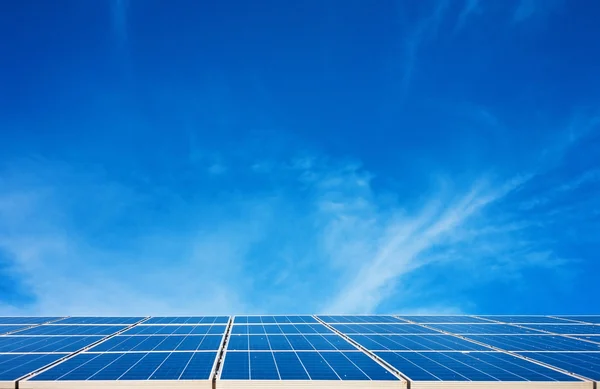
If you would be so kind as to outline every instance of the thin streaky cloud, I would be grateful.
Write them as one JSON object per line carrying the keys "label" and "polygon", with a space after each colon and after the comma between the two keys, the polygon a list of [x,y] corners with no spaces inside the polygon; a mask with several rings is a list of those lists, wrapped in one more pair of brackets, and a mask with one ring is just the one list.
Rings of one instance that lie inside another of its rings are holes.
{"label": "thin streaky cloud", "polygon": [[465,4],[460,13],[458,17],[458,20],[456,25],[454,31],[457,32],[463,28],[469,16],[475,12],[477,12],[479,7],[479,0],[465,0]]}

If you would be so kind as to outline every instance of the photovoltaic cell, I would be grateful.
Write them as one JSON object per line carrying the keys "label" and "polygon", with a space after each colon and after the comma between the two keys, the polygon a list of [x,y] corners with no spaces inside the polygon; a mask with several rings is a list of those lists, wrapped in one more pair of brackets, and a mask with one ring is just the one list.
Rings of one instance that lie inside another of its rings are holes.
{"label": "photovoltaic cell", "polygon": [[541,352],[537,353],[531,352],[521,352],[520,355],[554,366],[561,368],[567,371],[572,372],[593,380],[600,381],[600,353],[585,352],[573,353],[545,353]]}
{"label": "photovoltaic cell", "polygon": [[365,348],[372,351],[382,351],[386,350],[397,351],[403,350],[418,351],[443,351],[447,350],[462,351],[492,351],[488,348],[450,335],[352,335],[351,338]]}
{"label": "photovoltaic cell", "polygon": [[56,324],[115,324],[130,325],[141,321],[144,317],[69,317],[58,321],[57,320]]}
{"label": "photovoltaic cell", "polygon": [[127,327],[123,325],[119,326],[115,325],[58,325],[51,324],[47,325],[43,325],[23,330],[12,335],[111,335]]}
{"label": "photovoltaic cell", "polygon": [[10,317],[6,316],[4,317],[0,316],[0,324],[27,325],[33,325],[40,324],[59,319],[61,317],[20,317],[14,316]]}
{"label": "photovoltaic cell", "polygon": [[216,357],[216,352],[154,352],[150,353],[82,353],[31,378],[32,381],[68,381],[91,380],[203,380],[209,379]]}
{"label": "photovoltaic cell", "polygon": [[467,335],[466,338],[472,339],[488,345],[509,351],[600,351],[600,344],[596,344],[566,337],[551,335]]}
{"label": "photovoltaic cell", "polygon": [[397,380],[397,378],[365,354],[359,351],[343,352],[336,351],[319,352],[315,351],[309,352],[252,352],[228,351],[225,356],[221,376],[222,380],[303,380]]}
{"label": "photovoltaic cell", "polygon": [[402,372],[412,380],[421,381],[577,381],[578,379],[570,376],[508,354],[497,352],[473,352],[469,353],[455,352],[378,352],[377,355]]}
{"label": "photovoltaic cell", "polygon": [[428,324],[429,327],[442,331],[448,332],[461,335],[468,334],[540,334],[540,332],[535,330],[533,325],[528,325],[529,329],[517,326],[505,324]]}
{"label": "photovoltaic cell", "polygon": [[249,350],[254,351],[266,350],[281,351],[293,350],[298,351],[329,350],[356,350],[356,348],[345,340],[337,335],[315,335],[231,335],[227,346],[228,350],[241,351],[245,351]]}
{"label": "photovoltaic cell", "polygon": [[179,316],[177,317],[152,317],[143,323],[145,324],[228,324],[229,316]]}
{"label": "photovoltaic cell", "polygon": [[479,316],[479,317],[487,319],[504,323],[510,323],[523,324],[528,323],[532,324],[536,323],[541,324],[547,324],[556,323],[558,324],[563,323],[567,323],[566,321],[556,318],[545,316],[513,316],[491,315],[487,315],[485,316]]}
{"label": "photovoltaic cell", "polygon": [[54,362],[67,355],[68,354],[0,354],[0,381],[12,381]]}
{"label": "photovoltaic cell", "polygon": [[402,315],[397,317],[401,319],[417,323],[477,323],[489,323],[489,321],[484,320],[470,316],[446,315],[438,316],[428,315]]}
{"label": "photovoltaic cell", "polygon": [[62,352],[74,352],[95,342],[103,338],[99,336],[51,336],[47,337],[43,336],[5,336],[0,338],[0,353],[24,353],[35,352],[39,353]]}

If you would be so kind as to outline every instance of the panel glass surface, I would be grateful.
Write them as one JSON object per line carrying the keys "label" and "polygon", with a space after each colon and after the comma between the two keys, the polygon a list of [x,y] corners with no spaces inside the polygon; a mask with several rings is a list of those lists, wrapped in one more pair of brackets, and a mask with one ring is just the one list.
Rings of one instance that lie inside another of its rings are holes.
{"label": "panel glass surface", "polygon": [[575,324],[547,325],[538,325],[530,324],[526,327],[538,330],[559,334],[596,335],[600,335],[600,325]]}
{"label": "panel glass surface", "polygon": [[466,351],[490,351],[490,349],[472,342],[456,337],[448,335],[352,335],[351,338],[362,346],[371,351],[391,350],[432,351],[436,350],[441,351],[447,350]]}
{"label": "panel glass surface", "polygon": [[559,324],[562,323],[567,323],[566,321],[556,318],[545,316],[535,316],[531,315],[515,316],[493,315],[488,315],[484,316],[479,316],[479,317],[487,319],[504,323],[511,323],[522,324],[529,323],[533,324],[537,323],[541,324],[550,323],[548,324],[555,323]]}
{"label": "panel glass surface", "polygon": [[290,351],[262,352],[258,351],[254,352],[228,351],[225,356],[220,379],[227,380],[389,380],[397,380],[397,378],[368,356],[360,351],[349,351],[345,352],[327,351],[320,352],[316,351],[308,352],[303,351],[297,352]]}
{"label": "panel glass surface", "polygon": [[593,380],[600,381],[600,353],[589,353],[585,352],[571,353],[545,353],[541,352],[537,353],[529,352],[518,353],[524,356],[565,370]]}
{"label": "panel glass surface", "polygon": [[497,352],[473,352],[469,353],[453,352],[378,352],[377,355],[396,368],[412,380],[419,381],[579,381],[575,377],[564,374],[545,367],[508,354]]}
{"label": "panel glass surface", "polygon": [[0,354],[0,381],[13,381],[19,378],[54,362],[66,356],[67,354],[57,354]]}
{"label": "panel glass surface", "polygon": [[323,315],[325,316],[319,315],[318,317],[326,323],[331,324],[336,323],[347,324],[351,324],[355,323],[358,324],[373,323],[371,324],[380,323],[398,323],[402,322],[402,321],[392,316],[386,315]]}
{"label": "panel glass surface", "polygon": [[119,352],[136,351],[140,352],[159,351],[214,351],[218,350],[222,340],[222,335],[171,335],[167,336],[161,335],[141,336],[130,336],[120,335],[111,338],[99,344],[91,349],[90,352],[103,352],[107,351],[114,352]]}
{"label": "panel glass surface", "polygon": [[74,352],[92,344],[103,338],[100,336],[4,336],[0,338],[0,353],[21,353],[36,352],[40,353],[61,352]]}
{"label": "panel glass surface", "polygon": [[43,325],[23,330],[16,333],[13,335],[111,335],[127,327],[126,326],[106,325],[57,325],[52,324],[48,325]]}
{"label": "panel glass surface", "polygon": [[61,317],[20,317],[14,316],[10,317],[5,315],[4,317],[0,316],[0,324],[8,324],[27,325],[31,325],[40,324],[59,319]]}
{"label": "panel glass surface", "polygon": [[264,324],[266,325],[258,324],[241,324],[233,325],[231,333],[234,334],[330,334],[334,332],[320,323],[314,324]]}
{"label": "panel glass surface", "polygon": [[145,318],[142,317],[70,317],[57,321],[56,324],[117,324],[130,325],[138,322]]}
{"label": "panel glass surface", "polygon": [[231,335],[227,347],[228,350],[237,350],[241,351],[250,350],[254,351],[263,350],[294,350],[299,351],[328,350],[356,350],[356,348],[341,337],[337,335],[327,335],[311,334],[307,335],[293,334],[287,335]]}
{"label": "panel glass surface", "polygon": [[448,332],[461,335],[468,334],[540,334],[540,332],[533,329],[533,325],[529,325],[527,328],[506,324],[428,324],[429,327],[442,331]]}
{"label": "panel glass surface", "polygon": [[422,324],[431,323],[489,323],[489,321],[470,316],[446,315],[439,315],[435,316],[431,315],[402,315],[397,317],[401,318],[401,319],[417,323],[424,323]]}
{"label": "panel glass surface", "polygon": [[438,334],[439,332],[419,325],[398,323],[399,324],[332,324],[331,326],[337,330],[345,334]]}
{"label": "panel glass surface", "polygon": [[465,337],[503,350],[512,351],[600,351],[600,344],[597,344],[567,337],[552,335],[466,335]]}
{"label": "panel glass surface", "polygon": [[21,330],[25,328],[29,327],[29,325],[0,325],[0,335],[3,334],[11,333],[12,332]]}
{"label": "panel glass surface", "polygon": [[173,317],[152,317],[144,322],[144,324],[228,324],[229,316],[175,316]]}
{"label": "panel glass surface", "polygon": [[596,324],[600,324],[600,315],[593,315],[595,316],[589,315],[591,316],[557,316],[557,317],[566,319],[571,320],[580,321],[580,322]]}
{"label": "panel glass surface", "polygon": [[61,381],[106,380],[205,380],[209,379],[216,357],[216,352],[152,352],[150,353],[85,353],[79,354],[31,378],[32,381]]}
{"label": "panel glass surface", "polygon": [[124,332],[123,335],[134,335],[138,334],[143,335],[165,335],[176,334],[180,335],[193,334],[198,335],[211,334],[216,335],[225,333],[226,325],[215,324],[217,325],[138,325]]}
{"label": "panel glass surface", "polygon": [[287,324],[318,323],[318,321],[313,317],[309,315],[278,315],[274,316],[234,316],[234,324]]}

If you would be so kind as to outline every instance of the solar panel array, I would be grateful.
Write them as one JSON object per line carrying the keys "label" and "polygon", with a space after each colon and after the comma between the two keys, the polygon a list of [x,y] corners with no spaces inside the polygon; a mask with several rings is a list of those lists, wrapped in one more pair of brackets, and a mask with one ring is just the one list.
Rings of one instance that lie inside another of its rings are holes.
{"label": "solar panel array", "polygon": [[0,388],[35,388],[142,385],[166,387],[192,385],[227,388],[249,386],[296,385],[374,387],[443,387],[452,381],[453,387],[483,387],[500,383],[567,388],[571,387],[592,388],[600,379],[600,316],[487,316],[299,315],[272,316],[90,317],[0,317]]}

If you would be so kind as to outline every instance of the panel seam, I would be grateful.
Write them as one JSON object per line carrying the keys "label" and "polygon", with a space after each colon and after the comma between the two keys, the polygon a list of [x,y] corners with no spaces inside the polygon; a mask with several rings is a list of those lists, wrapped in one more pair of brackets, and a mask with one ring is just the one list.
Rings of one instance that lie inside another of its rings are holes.
{"label": "panel seam", "polygon": [[221,344],[217,353],[216,358],[215,365],[212,374],[211,383],[213,389],[216,389],[217,380],[223,361],[224,356],[230,337],[232,329],[234,317],[230,316],[227,325],[225,332],[222,339]]}
{"label": "panel seam", "polygon": [[401,372],[386,361],[378,356],[377,355],[361,345],[345,334],[321,319],[317,315],[313,315],[313,318],[317,320],[321,324],[329,329],[352,345],[365,354],[385,369],[393,374],[402,380],[406,383],[406,388],[410,389],[412,381],[406,376]]}

